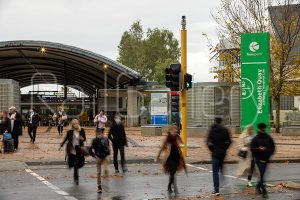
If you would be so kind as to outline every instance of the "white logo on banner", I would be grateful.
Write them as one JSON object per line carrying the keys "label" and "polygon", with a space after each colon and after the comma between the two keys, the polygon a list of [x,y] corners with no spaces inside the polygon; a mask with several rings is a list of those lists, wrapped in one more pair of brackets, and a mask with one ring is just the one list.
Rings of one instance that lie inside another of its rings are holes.
{"label": "white logo on banner", "polygon": [[250,51],[255,52],[258,50],[259,50],[260,47],[258,43],[256,42],[251,42],[249,46]]}
{"label": "white logo on banner", "polygon": [[241,81],[241,91],[242,99],[247,99],[252,96],[254,89],[254,87],[252,81],[247,78],[242,78]]}

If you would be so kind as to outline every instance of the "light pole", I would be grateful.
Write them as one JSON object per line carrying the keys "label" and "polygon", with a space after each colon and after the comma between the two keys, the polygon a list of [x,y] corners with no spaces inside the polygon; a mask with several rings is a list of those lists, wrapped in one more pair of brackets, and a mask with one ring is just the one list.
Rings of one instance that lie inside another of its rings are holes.
{"label": "light pole", "polygon": [[185,16],[182,16],[181,25],[182,25],[181,34],[181,65],[182,67],[181,72],[182,76],[181,81],[182,81],[181,99],[180,98],[181,106],[181,121],[182,125],[181,136],[183,143],[183,145],[182,152],[185,157],[187,156],[187,123],[186,125],[187,119],[187,110],[186,106],[187,98],[187,91],[184,85],[184,75],[186,74],[187,70],[187,35],[186,24],[186,20]]}

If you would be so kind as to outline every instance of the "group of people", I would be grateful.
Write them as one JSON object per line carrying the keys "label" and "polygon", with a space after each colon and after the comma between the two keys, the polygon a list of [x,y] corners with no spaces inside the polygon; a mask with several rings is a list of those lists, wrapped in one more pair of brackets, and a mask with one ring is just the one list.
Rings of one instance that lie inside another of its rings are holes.
{"label": "group of people", "polygon": [[[74,181],[77,185],[79,181],[78,169],[84,166],[85,160],[85,156],[90,155],[96,158],[98,192],[102,193],[101,180],[101,170],[103,165],[106,177],[108,174],[108,169],[110,150],[110,142],[112,143],[114,168],[116,173],[119,173],[118,160],[118,155],[120,152],[122,172],[127,173],[125,157],[125,146],[128,146],[125,130],[119,114],[115,115],[107,136],[105,136],[105,125],[107,122],[107,117],[102,109],[95,117],[94,121],[96,128],[95,137],[91,142],[90,146],[84,146],[86,139],[85,131],[80,125],[78,119],[73,119],[70,124],[70,130],[68,130],[63,141],[60,146],[60,150],[66,142],[66,156],[69,168],[74,168]],[[275,150],[274,142],[272,138],[266,131],[266,124],[260,122],[257,127],[258,133],[254,135],[254,129],[250,124],[239,137],[239,148],[238,155],[240,159],[237,175],[241,176],[246,174],[248,178],[247,186],[252,186],[251,179],[256,167],[258,169],[260,176],[256,189],[263,197],[267,197],[267,192],[264,182],[264,177],[269,161]],[[222,125],[222,118],[216,118],[214,124],[210,127],[206,143],[211,153],[212,158],[213,194],[219,196],[220,182],[220,178],[219,173],[223,174],[223,169],[226,153],[232,142],[229,131],[226,127]],[[182,142],[176,126],[169,126],[167,135],[163,142],[156,158],[157,161],[163,153],[163,165],[164,171],[169,174],[168,193],[178,192],[176,181],[176,173],[184,169],[187,174],[185,161],[180,149]],[[10,113],[3,111],[1,115],[0,124],[0,135],[11,134],[14,152],[18,150],[19,136],[22,135],[22,120],[20,114],[14,106],[9,108]],[[40,117],[34,108],[31,108],[26,117],[29,135],[31,144],[35,142],[37,129]],[[62,135],[64,125],[67,119],[66,113],[61,106],[53,116],[57,126],[59,135]]]}
{"label": "group of people", "polygon": [[[34,144],[36,139],[37,131],[41,118],[36,109],[33,106],[25,115],[25,122],[22,118],[21,114],[17,110],[15,106],[11,106],[9,109],[9,112],[3,110],[1,114],[0,125],[0,134],[2,138],[1,143],[0,153],[2,148],[6,152],[11,152],[18,151],[19,145],[19,138],[23,133],[23,126],[27,126],[28,134],[30,138],[30,143]],[[66,120],[66,113],[64,112],[62,107],[59,107],[57,111],[53,114],[58,128],[58,132],[61,136],[64,124]],[[13,148],[9,148],[9,146],[13,146]],[[6,139],[8,140],[3,140]]]}
{"label": "group of people", "polygon": [[[112,142],[113,156],[115,172],[119,173],[117,154],[120,152],[121,158],[121,164],[123,173],[127,172],[124,149],[127,144],[126,134],[119,115],[115,115],[107,137],[104,135],[105,125],[107,118],[102,110],[95,118],[94,121],[96,124],[96,136],[92,141],[88,149],[83,145],[86,140],[85,131],[81,128],[77,119],[71,120],[71,128],[67,133],[65,138],[61,144],[60,149],[67,142],[66,152],[68,160],[68,164],[70,168],[74,168],[74,181],[77,185],[79,181],[78,171],[84,164],[84,155],[90,155],[96,158],[98,192],[102,193],[101,180],[101,171],[103,165],[105,177],[108,175],[108,167],[110,151],[110,142]],[[241,176],[245,174],[248,175],[248,182],[247,186],[252,186],[251,180],[256,165],[260,174],[260,178],[256,187],[257,192],[263,195],[263,197],[267,197],[267,191],[265,187],[264,178],[268,163],[275,150],[274,142],[270,135],[265,130],[267,125],[261,122],[258,126],[258,132],[255,136],[253,126],[248,126],[240,136],[239,141],[239,149],[238,154],[241,160],[238,174]],[[169,126],[167,135],[163,142],[155,160],[159,160],[163,153],[163,171],[169,175],[169,180],[167,189],[169,193],[178,193],[176,181],[176,174],[183,169],[187,175],[187,170],[184,158],[180,149],[182,142],[176,126]],[[210,127],[206,143],[211,152],[212,160],[213,191],[212,195],[220,196],[220,177],[219,173],[223,174],[224,168],[224,162],[227,151],[232,142],[229,131],[226,127],[222,125],[222,118],[216,118],[214,124]]]}
{"label": "group of people", "polygon": [[70,130],[68,130],[66,135],[63,141],[60,145],[59,150],[67,143],[66,148],[66,156],[69,168],[74,168],[74,174],[73,176],[75,184],[79,184],[79,176],[78,169],[84,166],[85,160],[85,156],[92,156],[96,158],[97,172],[97,176],[98,192],[102,194],[101,177],[101,173],[103,165],[105,177],[108,175],[108,169],[110,150],[110,141],[112,144],[114,165],[115,169],[115,173],[119,173],[118,157],[119,151],[121,158],[121,164],[122,172],[125,173],[127,172],[125,157],[125,146],[128,146],[126,136],[125,129],[122,123],[121,118],[119,114],[115,114],[113,121],[106,138],[105,133],[105,123],[107,122],[107,118],[102,110],[100,113],[95,117],[96,129],[96,134],[95,138],[91,141],[90,145],[85,146],[86,138],[85,130],[81,127],[79,122],[77,119],[73,119],[70,124]]}
{"label": "group of people", "polygon": [[[3,136],[1,143],[1,147],[0,151],[3,147],[4,151],[8,151],[13,152],[18,150],[19,142],[19,136],[22,135],[22,123],[21,114],[17,111],[16,107],[13,106],[9,108],[9,112],[5,111],[4,110],[1,114],[0,125],[0,134],[2,138]],[[9,139],[9,143],[7,143],[3,139],[7,137],[7,142],[8,142]],[[9,149],[7,144],[10,144]],[[3,146],[4,143],[4,148]]]}
{"label": "group of people", "polygon": [[[237,174],[241,176],[246,172],[248,176],[248,181],[247,186],[252,186],[251,181],[255,166],[258,168],[259,173],[260,177],[258,183],[256,187],[257,192],[265,198],[267,197],[267,192],[264,181],[264,177],[270,158],[273,154],[275,150],[274,142],[272,138],[266,131],[266,127],[267,127],[265,123],[259,123],[257,126],[258,132],[254,137],[254,129],[252,126],[248,126],[245,130],[240,136],[239,141],[239,147],[238,156],[240,157],[240,161]],[[222,175],[223,171],[223,166],[226,155],[227,150],[231,144],[231,140],[229,131],[226,127],[221,124],[222,120],[221,118],[216,118],[215,123],[210,128],[207,140],[207,145],[212,154],[212,166],[213,178],[214,190],[212,194],[218,196],[220,195],[219,190],[220,186],[219,179],[219,171]]]}

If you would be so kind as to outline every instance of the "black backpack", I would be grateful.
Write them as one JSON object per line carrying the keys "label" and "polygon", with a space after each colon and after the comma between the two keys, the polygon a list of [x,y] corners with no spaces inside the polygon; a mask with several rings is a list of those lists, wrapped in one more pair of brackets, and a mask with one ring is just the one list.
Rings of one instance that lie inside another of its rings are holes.
{"label": "black backpack", "polygon": [[106,138],[95,138],[94,143],[94,147],[96,156],[100,158],[104,158],[108,156],[110,154],[109,149],[109,140]]}

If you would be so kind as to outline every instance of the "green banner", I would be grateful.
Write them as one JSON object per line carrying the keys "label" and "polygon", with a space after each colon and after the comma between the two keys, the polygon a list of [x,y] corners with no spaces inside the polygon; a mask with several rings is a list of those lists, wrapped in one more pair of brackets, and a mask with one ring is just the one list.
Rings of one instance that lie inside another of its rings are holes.
{"label": "green banner", "polygon": [[267,124],[267,130],[269,133],[270,127],[269,121],[270,107],[269,82],[269,68],[270,54],[269,39],[270,41],[269,33],[251,33],[247,34],[242,34],[241,37],[241,128],[242,132],[248,125],[252,125],[257,132],[257,124],[262,122]]}

